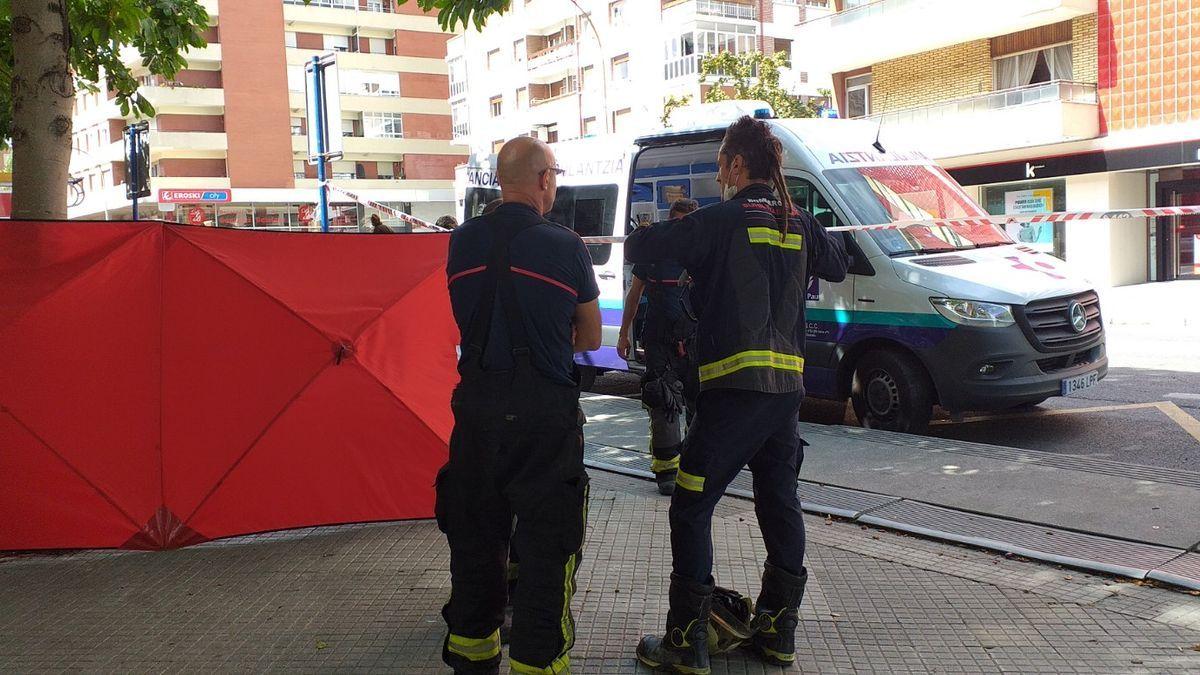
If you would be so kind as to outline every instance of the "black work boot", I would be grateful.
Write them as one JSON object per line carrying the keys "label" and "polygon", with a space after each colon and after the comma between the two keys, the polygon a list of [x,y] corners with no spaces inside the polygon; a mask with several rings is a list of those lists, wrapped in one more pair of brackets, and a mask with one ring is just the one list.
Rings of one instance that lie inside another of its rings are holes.
{"label": "black work boot", "polygon": [[762,580],[762,590],[755,607],[755,615],[752,625],[756,630],[751,646],[760,658],[770,664],[781,666],[789,666],[795,662],[795,632],[798,625],[798,608],[803,598],[807,577],[807,570],[802,568],[798,577],[768,563],[765,568]]}
{"label": "black work boot", "polygon": [[680,457],[679,452],[680,446],[676,445],[669,448],[654,449],[651,468],[654,473],[659,492],[663,495],[672,495],[675,489]]}
{"label": "black work boot", "polygon": [[708,620],[714,583],[700,584],[672,574],[669,593],[670,605],[664,637],[644,636],[636,649],[639,661],[656,670],[701,675],[707,675],[711,672],[708,649]]}

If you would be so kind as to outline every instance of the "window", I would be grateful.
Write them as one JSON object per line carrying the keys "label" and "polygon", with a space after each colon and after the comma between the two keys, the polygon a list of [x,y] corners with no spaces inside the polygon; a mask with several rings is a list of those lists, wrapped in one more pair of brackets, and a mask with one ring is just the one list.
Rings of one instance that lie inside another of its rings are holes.
{"label": "window", "polygon": [[668,80],[686,76],[693,75],[697,72],[698,62],[695,51],[695,39],[693,33],[687,32],[671,39],[665,44],[665,76]]}
{"label": "window", "polygon": [[341,121],[342,137],[356,137],[354,120],[350,119],[342,119]]}
{"label": "window", "polygon": [[513,42],[513,60],[518,63],[526,61],[527,53],[526,40],[522,38]]}
{"label": "window", "polygon": [[1056,46],[994,59],[994,87],[998,90],[1012,89],[1057,80],[1073,80],[1073,68],[1072,47],[1069,43]]}
{"label": "window", "polygon": [[595,117],[584,118],[583,125],[583,136],[588,137],[597,135],[598,131],[597,118]]}
{"label": "window", "polygon": [[490,114],[493,118],[501,116],[503,112],[502,96],[493,96],[489,101]]}
{"label": "window", "polygon": [[499,66],[500,56],[500,49],[495,49],[488,52],[486,58],[487,68],[491,70]]}
{"label": "window", "polygon": [[453,97],[461,95],[466,92],[467,80],[465,63],[463,57],[455,57],[449,61],[448,67],[449,73],[450,94]]}
{"label": "window", "polygon": [[[573,230],[581,237],[594,236],[609,236],[613,235],[618,191],[616,184],[602,185],[572,186],[559,185],[552,211],[545,216],[548,220],[558,223]],[[587,248],[593,264],[598,265],[607,263],[611,255],[612,244],[589,244]]]}
{"label": "window", "polygon": [[516,90],[516,110],[524,109],[528,107],[528,90],[525,86]]}
{"label": "window", "polygon": [[323,36],[323,45],[325,50],[344,52],[349,51],[350,46],[349,37],[342,35],[329,35],[327,34]]}
{"label": "window", "polygon": [[502,139],[492,141],[492,154],[498,154],[506,141]]}
{"label": "window", "polygon": [[858,118],[868,116],[871,111],[870,99],[872,78],[871,74],[846,78],[846,118]]}
{"label": "window", "polygon": [[300,136],[304,135],[304,119],[301,117],[290,117],[291,136]]}
{"label": "window", "polygon": [[369,38],[368,42],[369,52],[373,54],[388,54],[388,41],[383,38]]}
{"label": "window", "polygon": [[612,112],[612,128],[614,133],[624,133],[629,131],[628,127],[631,117],[631,109],[628,108]]}
{"label": "window", "polygon": [[400,96],[399,77],[397,72],[349,70],[343,70],[340,74],[340,93],[348,95],[373,96]]}
{"label": "window", "polygon": [[364,112],[362,117],[363,121],[364,136],[368,138],[403,138],[402,117],[401,113]]}
{"label": "window", "polygon": [[595,85],[594,76],[594,66],[589,65],[581,68],[581,77],[582,85],[585,90]]}
{"label": "window", "polygon": [[626,54],[612,58],[612,76],[614,81],[627,81],[629,78],[629,56]]}
{"label": "window", "polygon": [[390,180],[394,179],[394,166],[392,162],[387,162],[382,161],[376,162],[377,178],[383,180]]}
{"label": "window", "polygon": [[824,227],[832,227],[846,225],[836,215],[826,199],[819,189],[806,179],[792,176],[788,176],[786,180],[790,196],[797,207],[807,210]]}
{"label": "window", "polygon": [[293,172],[294,178],[301,179],[306,178],[305,167],[305,160],[294,160],[293,165]]}
{"label": "window", "polygon": [[557,124],[551,124],[546,127],[546,136],[545,141],[548,143],[556,143],[559,139],[559,133]]}
{"label": "window", "polygon": [[624,0],[615,0],[609,4],[609,20],[611,24],[616,25],[623,23],[625,7],[625,3]]}
{"label": "window", "polygon": [[295,32],[289,31],[285,31],[285,46],[294,48],[297,47],[297,37]]}
{"label": "window", "polygon": [[466,101],[460,101],[453,104],[451,108],[452,126],[453,138],[458,139],[466,136],[470,133],[468,108]]}

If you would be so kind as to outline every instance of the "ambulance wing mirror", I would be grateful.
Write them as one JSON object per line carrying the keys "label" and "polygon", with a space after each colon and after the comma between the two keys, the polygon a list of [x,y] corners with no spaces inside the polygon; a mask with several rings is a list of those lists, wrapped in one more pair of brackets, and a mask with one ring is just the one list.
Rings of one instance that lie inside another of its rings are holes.
{"label": "ambulance wing mirror", "polygon": [[848,257],[848,273],[861,276],[875,276],[875,271],[857,242],[854,232],[844,231],[840,233],[842,235],[844,248]]}

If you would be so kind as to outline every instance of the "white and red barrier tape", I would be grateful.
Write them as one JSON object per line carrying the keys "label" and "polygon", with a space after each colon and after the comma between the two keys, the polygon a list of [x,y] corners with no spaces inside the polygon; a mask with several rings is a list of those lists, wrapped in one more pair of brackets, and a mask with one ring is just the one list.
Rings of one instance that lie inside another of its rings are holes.
{"label": "white and red barrier tape", "polygon": [[[961,219],[940,219],[896,221],[891,223],[872,225],[831,227],[827,231],[886,230],[893,230],[916,226],[929,227],[960,226],[978,226],[988,224],[1002,225],[1019,223],[1060,222],[1194,215],[1200,214],[1200,205],[1122,209],[1111,209],[1103,211],[1077,211],[1016,215],[992,215]],[[623,235],[610,237],[583,237],[584,242],[589,244],[622,243],[626,239]]]}
{"label": "white and red barrier tape", "polygon": [[428,228],[436,231],[447,232],[451,230],[427,222],[381,203],[369,199],[359,194],[326,182],[326,187],[331,191],[339,193],[360,204],[375,209],[395,218],[415,226]]}

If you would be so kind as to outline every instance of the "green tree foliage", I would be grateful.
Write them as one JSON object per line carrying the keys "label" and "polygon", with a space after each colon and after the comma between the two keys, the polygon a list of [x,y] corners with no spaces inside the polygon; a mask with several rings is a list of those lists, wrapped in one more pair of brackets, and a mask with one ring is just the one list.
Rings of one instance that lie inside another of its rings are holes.
{"label": "green tree foliage", "polygon": [[[790,66],[785,52],[777,52],[769,56],[759,52],[734,53],[725,51],[702,57],[700,67],[700,83],[711,85],[704,97],[704,102],[716,102],[729,99],[744,100],[761,100],[771,104],[778,118],[808,118],[817,116],[817,106],[812,103],[805,103],[780,87],[780,70]],[[734,89],[731,97],[724,89],[728,87]]]}
{"label": "green tree foliage", "polygon": [[679,97],[671,95],[664,101],[663,112],[660,118],[661,125],[665,127],[670,127],[670,118],[673,111],[677,108],[685,106],[691,103],[692,96],[690,94]]}

